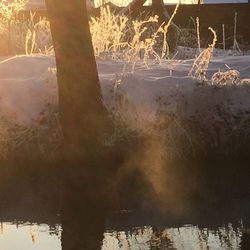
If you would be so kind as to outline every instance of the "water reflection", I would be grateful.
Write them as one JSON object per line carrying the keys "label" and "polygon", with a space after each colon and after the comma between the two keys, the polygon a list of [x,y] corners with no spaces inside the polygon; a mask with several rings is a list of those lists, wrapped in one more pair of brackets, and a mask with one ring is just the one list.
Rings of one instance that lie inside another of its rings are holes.
{"label": "water reflection", "polygon": [[93,208],[89,207],[87,202],[85,205],[89,210],[81,209],[83,204],[78,204],[78,208],[71,203],[72,207],[68,210],[64,208],[64,213],[62,217],[62,229],[63,227],[62,236],[62,250],[85,250],[83,249],[89,250],[100,249],[102,242],[103,238],[103,234],[105,230],[105,218],[102,213],[101,208],[97,209]]}
{"label": "water reflection", "polygon": [[58,224],[54,225],[23,223],[19,222],[13,223],[1,223],[0,234],[0,249],[9,250],[21,249],[30,250],[61,250],[70,249],[74,250],[91,249],[111,250],[126,249],[138,250],[163,249],[239,249],[250,249],[250,230],[243,227],[241,223],[236,226],[229,223],[228,225],[214,228],[201,227],[190,225],[186,225],[179,227],[159,227],[146,226],[122,231],[110,230],[105,231],[103,221],[99,221],[100,217],[97,216],[95,220],[88,224],[93,218],[86,216],[87,224],[80,218],[79,223],[73,221],[69,224],[64,224],[65,228]]}
{"label": "water reflection", "polygon": [[61,250],[61,241],[60,243],[61,235],[61,225],[56,225],[50,226],[46,224],[35,224],[18,222],[12,223],[3,223],[2,221],[0,232],[0,249],[7,250],[14,250],[18,249],[23,250]]}
{"label": "water reflection", "polygon": [[[90,165],[88,171],[82,171],[80,166],[65,171],[60,194],[50,196],[50,202],[35,193],[27,195],[27,190],[37,190],[28,185],[22,192],[18,192],[19,199],[13,199],[11,195],[5,195],[11,200],[1,199],[5,202],[0,214],[1,220],[6,221],[0,224],[0,249],[7,250],[93,250],[105,250],[130,249],[134,250],[161,249],[250,249],[249,208],[250,202],[239,204],[240,199],[235,202],[237,206],[209,207],[205,206],[200,209],[189,208],[184,217],[179,215],[182,219],[168,216],[150,218],[149,214],[158,212],[153,209],[148,212],[146,208],[142,214],[140,208],[131,210],[128,214],[125,210],[118,215],[111,212],[118,211],[122,206],[111,207],[110,200],[116,200],[109,192],[111,184],[102,177],[103,166],[97,171],[95,166]],[[242,222],[235,223],[241,214],[244,219],[248,220],[246,225]],[[29,220],[38,222],[36,224],[18,222]],[[16,218],[20,221],[13,223],[6,223]],[[138,193],[133,195],[130,193],[133,199],[139,197]],[[125,188],[133,182],[126,182]],[[225,220],[234,222],[224,224]],[[184,225],[187,221],[193,225]],[[49,187],[44,191],[51,192]],[[134,193],[137,188],[131,189]]]}
{"label": "water reflection", "polygon": [[62,250],[91,250],[100,249],[102,242],[105,229],[105,219],[107,215],[106,202],[107,204],[107,194],[102,190],[105,190],[103,183],[99,178],[95,176],[92,169],[83,173],[83,172],[76,167],[77,171],[68,174],[67,178],[65,178],[65,184],[63,187],[63,201],[61,208],[61,218],[63,231],[62,232]]}
{"label": "water reflection", "polygon": [[[197,226],[188,225],[177,228],[173,228],[155,229],[151,227],[138,228],[131,231],[122,231],[118,232],[116,231],[106,232],[104,235],[102,250],[121,249],[159,249],[241,249],[244,243],[244,234],[241,227],[234,228],[231,223],[226,226],[212,229],[204,228],[200,228]],[[249,250],[250,245],[248,245]]]}

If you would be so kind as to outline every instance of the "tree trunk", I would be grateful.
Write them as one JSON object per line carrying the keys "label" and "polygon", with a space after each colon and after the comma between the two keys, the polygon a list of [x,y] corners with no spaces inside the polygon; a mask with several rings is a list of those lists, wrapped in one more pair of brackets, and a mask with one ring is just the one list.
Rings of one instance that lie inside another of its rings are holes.
{"label": "tree trunk", "polygon": [[[51,29],[55,52],[57,69],[57,74],[59,89],[59,112],[64,138],[63,155],[59,156],[62,161],[62,165],[58,174],[62,181],[61,187],[62,191],[62,224],[63,228],[62,239],[62,250],[89,249],[97,249],[103,237],[104,219],[104,211],[108,206],[104,201],[108,201],[112,190],[109,179],[111,175],[114,171],[110,168],[111,162],[109,159],[109,154],[113,157],[105,146],[103,146],[102,139],[112,128],[112,124],[107,111],[103,103],[95,58],[94,55],[89,26],[85,0],[46,0],[46,4],[51,26]],[[87,225],[88,233],[81,231],[83,223]]]}
{"label": "tree trunk", "polygon": [[146,1],[147,0],[131,0],[133,1],[129,3],[127,7],[123,8],[118,14],[120,15],[124,15],[126,16],[130,15],[134,12],[140,10],[138,9],[142,9],[141,8]]}
{"label": "tree trunk", "polygon": [[46,0],[46,5],[50,21],[52,35],[55,53],[57,69],[57,74],[59,89],[59,113],[64,139],[64,144],[70,152],[78,153],[84,151],[90,150],[98,144],[103,134],[107,132],[108,122],[107,111],[103,103],[97,70],[89,28],[88,18],[85,0]]}
{"label": "tree trunk", "polygon": [[167,11],[164,4],[163,0],[152,0],[152,8],[155,13],[159,16],[159,22],[167,22],[170,18],[170,16]]}

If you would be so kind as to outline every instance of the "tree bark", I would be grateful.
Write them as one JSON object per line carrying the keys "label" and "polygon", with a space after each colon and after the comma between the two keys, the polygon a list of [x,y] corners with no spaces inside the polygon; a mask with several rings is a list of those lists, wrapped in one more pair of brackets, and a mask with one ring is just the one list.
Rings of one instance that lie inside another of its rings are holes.
{"label": "tree bark", "polygon": [[54,46],[57,70],[57,75],[59,90],[59,113],[64,139],[64,143],[69,151],[77,153],[77,151],[89,151],[98,144],[103,134],[108,131],[109,121],[106,108],[103,103],[97,69],[90,33],[86,4],[86,0],[46,0],[46,5],[50,21],[51,30]]}
{"label": "tree bark", "polygon": [[[112,130],[112,122],[109,118],[108,113],[103,103],[101,91],[89,28],[88,18],[85,0],[46,0],[46,4],[50,22],[56,60],[58,84],[59,88],[59,110],[60,120],[64,137],[63,154],[59,156],[62,165],[58,174],[61,179],[62,201],[62,224],[63,228],[62,239],[62,250],[89,249],[98,249],[99,245],[103,237],[105,209],[109,206],[104,203],[108,200],[112,190],[109,179],[113,172],[110,166],[111,162],[109,156],[113,157],[108,148],[103,145],[102,138]],[[88,229],[88,233],[81,230],[85,224]]]}
{"label": "tree bark", "polygon": [[159,16],[159,21],[161,22],[165,22],[169,20],[170,18],[170,16],[167,11],[164,4],[163,0],[152,0],[152,8],[155,13]]}
{"label": "tree bark", "polygon": [[141,8],[146,1],[147,0],[131,0],[133,1],[129,3],[127,7],[124,8],[117,14],[122,15],[126,15],[124,16],[131,15],[134,11],[138,11],[140,8],[141,10]]}

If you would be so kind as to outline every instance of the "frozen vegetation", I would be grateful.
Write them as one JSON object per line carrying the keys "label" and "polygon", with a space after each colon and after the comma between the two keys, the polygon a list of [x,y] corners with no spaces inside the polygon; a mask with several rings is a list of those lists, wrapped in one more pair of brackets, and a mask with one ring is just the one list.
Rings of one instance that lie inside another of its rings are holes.
{"label": "frozen vegetation", "polygon": [[[198,49],[179,46],[175,54],[170,53],[166,40],[169,24],[156,28],[157,17],[151,17],[145,21],[136,21],[132,22],[126,17],[116,17],[107,9],[103,9],[99,18],[91,18],[90,26],[97,61],[100,81],[105,104],[113,117],[116,129],[109,140],[110,144],[131,134],[137,137],[149,136],[161,139],[170,157],[185,157],[189,155],[194,156],[211,153],[229,155],[247,152],[250,145],[250,55],[242,55],[241,51],[234,48],[229,51],[214,49],[218,38],[211,28],[214,37],[207,49],[202,49],[200,54]],[[37,148],[40,153],[48,155],[55,152],[61,140],[61,133],[58,116],[58,104],[56,72],[53,50],[49,29],[49,24],[47,20],[41,19],[35,24],[32,14],[29,22],[17,22],[14,11],[10,17],[1,18],[1,35],[9,42],[1,46],[1,50],[0,72],[0,157],[4,158],[21,149]]]}
{"label": "frozen vegetation", "polygon": [[[200,151],[219,150],[225,154],[237,153],[237,149],[241,149],[241,146],[249,144],[250,100],[250,81],[249,66],[250,56],[236,56],[232,57],[218,57],[211,62],[207,72],[209,77],[220,69],[220,74],[228,71],[228,66],[238,73],[231,78],[227,76],[218,84],[213,85],[212,81],[200,82],[188,75],[194,60],[165,60],[160,64],[150,60],[146,68],[144,62],[137,62],[133,74],[129,68],[124,73],[124,62],[111,60],[97,60],[100,80],[105,103],[110,111],[113,112],[115,120],[123,123],[123,131],[118,132],[117,137],[130,131],[143,135],[158,133],[165,136],[172,149],[183,145],[190,144],[194,154]],[[57,119],[57,105],[58,101],[55,62],[53,56],[31,55],[33,56],[18,56],[2,59],[0,63],[0,83],[1,97],[0,101],[1,123],[1,147],[9,141],[11,146],[13,142],[20,143],[20,136],[25,135],[24,131],[27,131],[26,136],[37,136],[37,143],[41,143],[44,138],[44,133],[51,132],[47,125],[55,126]],[[52,131],[56,134],[54,140],[61,138],[57,129]],[[189,146],[183,151],[191,150]],[[30,127],[37,128],[34,132]]]}

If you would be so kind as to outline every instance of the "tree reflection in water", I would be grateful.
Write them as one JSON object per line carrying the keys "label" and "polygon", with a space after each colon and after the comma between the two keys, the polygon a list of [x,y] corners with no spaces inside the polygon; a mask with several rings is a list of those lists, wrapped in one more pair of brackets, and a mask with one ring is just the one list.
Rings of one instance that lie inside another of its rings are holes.
{"label": "tree reflection in water", "polygon": [[[86,249],[90,250],[99,249],[103,250],[132,249],[199,249],[250,249],[250,235],[249,226],[244,227],[242,223],[233,218],[234,223],[225,223],[227,219],[221,215],[221,220],[217,222],[219,212],[216,207],[213,209],[215,217],[207,218],[205,214],[197,218],[186,218],[181,222],[174,223],[175,219],[171,218],[171,223],[167,224],[168,219],[163,216],[158,225],[150,222],[147,217],[142,214],[140,216],[145,219],[138,219],[132,215],[128,215],[127,220],[133,223],[123,224],[124,218],[120,221],[110,225],[106,222],[118,219],[112,217],[108,208],[110,201],[107,195],[107,183],[103,182],[98,178],[93,175],[84,176],[75,170],[75,174],[69,176],[64,186],[63,195],[64,193],[61,216],[62,224],[62,250],[81,250]],[[194,224],[185,225],[185,220]],[[202,216],[204,220],[199,220]]]}
{"label": "tree reflection in water", "polygon": [[105,216],[102,210],[101,203],[99,208],[90,205],[89,201],[85,200],[86,201],[80,201],[78,202],[74,201],[70,204],[67,204],[67,208],[63,209],[62,220],[62,250],[74,250],[87,249],[91,250],[94,249],[99,249],[102,243],[103,237],[103,233],[105,230]]}
{"label": "tree reflection in water", "polygon": [[[192,225],[186,225],[182,226],[174,225],[171,227],[167,225],[155,226],[142,226],[142,224],[138,224],[139,227],[133,226],[128,227],[121,224],[119,226],[120,230],[115,230],[115,226],[107,231],[106,218],[109,217],[105,202],[105,197],[99,196],[99,199],[94,199],[89,191],[82,193],[82,183],[74,186],[74,194],[80,195],[72,195],[72,188],[67,188],[65,201],[62,212],[62,250],[79,250],[86,249],[90,250],[95,249],[107,250],[126,249],[141,249],[145,250],[154,249],[234,249],[249,249],[250,245],[250,236],[249,231],[244,228],[242,223],[233,224],[229,223],[225,225],[208,227]],[[96,191],[101,187],[92,181],[92,187]]]}
{"label": "tree reflection in water", "polygon": [[[122,249],[200,249],[250,249],[249,201],[237,200],[235,206],[224,205],[220,210],[217,206],[206,208],[204,212],[194,207],[188,211],[193,211],[194,218],[188,212],[188,217],[182,219],[167,215],[161,215],[155,210],[157,219],[152,218],[146,213],[136,209],[130,213],[110,214],[114,211],[121,211],[117,207],[110,209],[110,200],[116,199],[109,190],[111,182],[103,178],[103,170],[93,171],[85,171],[69,168],[68,172],[63,173],[64,177],[63,188],[53,190],[53,185],[41,189],[31,188],[35,184],[21,185],[27,188],[20,189],[20,184],[23,179],[19,179],[19,186],[14,185],[17,181],[13,181],[12,190],[6,189],[5,195],[0,206],[1,222],[17,220],[19,222],[9,225],[3,222],[0,226],[0,249],[18,249],[8,247],[13,245],[25,250],[40,249],[45,249],[43,244],[48,245],[47,249],[78,250],[89,249],[113,250]],[[139,197],[134,187],[127,198]],[[35,223],[31,230],[30,224],[21,221],[29,221]],[[62,192],[63,196],[59,199],[59,195],[56,190]],[[238,218],[243,218],[243,223],[239,222]],[[50,233],[58,237],[53,238]],[[91,165],[89,169],[95,169]],[[28,247],[24,247],[28,241]],[[45,223],[50,226],[44,227]],[[126,182],[127,187],[131,185]],[[186,222],[191,224],[185,226]],[[58,212],[59,216],[55,216]]]}
{"label": "tree reflection in water", "polygon": [[61,213],[62,229],[62,250],[81,250],[85,249],[89,250],[100,249],[103,241],[103,234],[105,230],[105,220],[107,213],[107,203],[106,182],[104,185],[104,179],[102,175],[95,176],[96,167],[90,166],[89,169],[84,168],[84,172],[81,167],[75,167],[73,172],[71,171],[66,178],[63,186],[62,209]]}
{"label": "tree reflection in water", "polygon": [[177,228],[154,229],[150,226],[142,228],[138,228],[131,231],[119,231],[121,232],[114,231],[106,232],[104,235],[102,250],[119,249],[145,249],[143,250],[158,249],[249,249],[250,245],[249,238],[250,234],[239,227],[235,228],[230,224],[226,226],[212,229],[204,228],[200,228],[196,226],[189,225]]}

